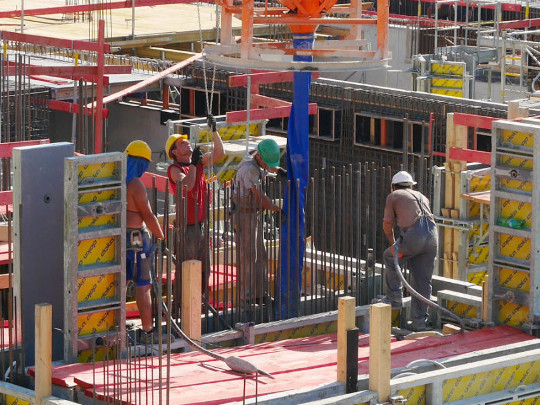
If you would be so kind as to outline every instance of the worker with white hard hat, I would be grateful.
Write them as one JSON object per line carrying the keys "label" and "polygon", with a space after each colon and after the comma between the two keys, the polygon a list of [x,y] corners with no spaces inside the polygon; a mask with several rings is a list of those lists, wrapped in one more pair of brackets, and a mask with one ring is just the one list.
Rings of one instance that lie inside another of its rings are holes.
{"label": "worker with white hard hat", "polygon": [[[386,269],[386,296],[384,300],[395,308],[401,307],[403,294],[401,281],[397,273],[398,269],[394,261],[394,246],[395,242],[394,229],[395,224],[400,228],[400,243],[398,251],[399,262],[400,266],[408,261],[412,288],[424,297],[430,300],[431,294],[431,283],[438,247],[438,234],[428,198],[418,191],[411,189],[416,183],[409,172],[401,171],[392,176],[392,191],[387,198],[384,212],[383,225],[384,234],[392,246],[386,249],[383,256]],[[411,305],[411,319],[407,328],[416,331],[426,330],[427,311],[427,305],[412,295]]]}

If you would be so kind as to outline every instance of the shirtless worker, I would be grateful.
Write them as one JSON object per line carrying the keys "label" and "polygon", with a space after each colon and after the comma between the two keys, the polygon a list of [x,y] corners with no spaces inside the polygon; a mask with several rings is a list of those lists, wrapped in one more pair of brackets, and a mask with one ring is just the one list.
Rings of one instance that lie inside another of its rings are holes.
{"label": "shirtless worker", "polygon": [[[144,335],[150,342],[154,331],[153,326],[151,300],[151,275],[154,263],[154,254],[152,248],[152,240],[149,231],[159,240],[164,240],[164,234],[156,217],[153,213],[148,198],[146,188],[140,178],[146,172],[151,161],[151,149],[147,143],[139,139],[130,143],[125,150],[127,156],[126,195],[127,204],[126,221],[126,277],[128,281],[133,280],[136,286],[136,301],[140,316]],[[137,263],[137,268],[134,276],[134,267]],[[159,336],[155,333],[154,337]],[[137,254],[136,262],[135,254]]]}

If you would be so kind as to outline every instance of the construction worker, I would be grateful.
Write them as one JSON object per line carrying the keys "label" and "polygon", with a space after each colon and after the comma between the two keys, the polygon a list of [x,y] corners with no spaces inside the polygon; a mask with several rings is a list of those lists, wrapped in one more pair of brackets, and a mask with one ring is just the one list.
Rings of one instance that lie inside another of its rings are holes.
{"label": "construction worker", "polygon": [[282,209],[272,201],[262,190],[263,183],[268,172],[278,172],[281,153],[279,147],[275,141],[270,139],[266,139],[257,144],[257,149],[245,155],[238,167],[236,175],[233,194],[232,221],[235,231],[237,267],[237,279],[239,287],[240,300],[247,304],[268,296],[268,283],[267,274],[268,260],[262,232],[262,210],[267,210],[278,212]]}
{"label": "construction worker", "polygon": [[[397,223],[400,229],[400,245],[398,249],[399,262],[400,266],[408,261],[412,288],[427,299],[431,299],[431,282],[438,246],[438,235],[432,212],[429,206],[429,200],[421,193],[412,189],[413,185],[417,184],[409,173],[401,170],[392,177],[392,191],[387,198],[384,212],[383,225],[384,233],[391,246],[384,251],[384,261],[386,269],[386,297],[384,301],[391,304],[393,308],[400,308],[402,304],[402,284],[398,275],[394,260],[394,248],[395,244],[394,227]],[[426,329],[427,305],[415,297],[414,293],[411,293],[411,319],[408,324],[407,328],[414,331],[421,331]]]}
{"label": "construction worker", "polygon": [[[206,208],[208,201],[207,183],[205,178],[204,167],[213,164],[223,158],[225,154],[222,140],[216,128],[216,119],[210,114],[207,119],[208,128],[212,131],[213,151],[204,153],[199,146],[193,149],[186,135],[174,134],[167,139],[165,149],[169,157],[173,162],[168,169],[169,184],[175,195],[177,195],[177,182],[181,182],[186,199],[187,213],[185,234],[183,238],[184,248],[184,257],[180,258],[181,262],[187,260],[194,259],[202,261],[202,293],[206,293],[210,271],[210,248],[209,241],[204,241],[204,224],[206,217]],[[177,284],[175,294],[179,296],[179,288]]]}
{"label": "construction worker", "polygon": [[146,188],[140,178],[146,171],[151,161],[151,149],[147,143],[139,139],[130,143],[125,150],[127,157],[127,173],[126,180],[127,188],[126,197],[127,201],[126,214],[127,241],[126,246],[126,277],[128,281],[133,280],[135,288],[136,301],[140,316],[143,330],[146,337],[152,336],[153,328],[151,300],[151,272],[153,272],[154,252],[152,241],[148,230],[159,240],[164,240],[164,234],[156,217],[153,213],[148,198]]}

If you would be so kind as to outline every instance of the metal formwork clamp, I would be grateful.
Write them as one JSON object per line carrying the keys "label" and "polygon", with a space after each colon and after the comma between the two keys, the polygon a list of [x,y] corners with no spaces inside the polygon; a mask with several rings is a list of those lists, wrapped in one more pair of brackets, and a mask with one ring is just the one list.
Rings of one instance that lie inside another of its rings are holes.
{"label": "metal formwork clamp", "polygon": [[395,405],[406,404],[408,400],[401,395],[395,395],[389,397],[390,402],[389,403],[393,405]]}

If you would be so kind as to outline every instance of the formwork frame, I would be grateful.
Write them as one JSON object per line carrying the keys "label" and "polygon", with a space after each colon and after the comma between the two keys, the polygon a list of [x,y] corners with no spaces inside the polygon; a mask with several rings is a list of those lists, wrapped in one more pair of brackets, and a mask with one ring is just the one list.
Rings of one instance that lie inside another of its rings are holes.
{"label": "formwork frame", "polygon": [[[490,255],[489,300],[488,309],[491,319],[496,323],[502,323],[522,328],[538,336],[540,329],[540,278],[538,266],[540,262],[540,221],[536,214],[540,209],[540,174],[538,168],[540,161],[540,124],[535,120],[525,119],[521,122],[498,121],[493,124],[492,143],[492,164],[490,230]],[[527,221],[523,229],[516,229],[497,225],[497,220],[502,217]]]}
{"label": "formwork frame", "polygon": [[114,340],[122,342],[121,347],[125,347],[125,329],[126,281],[125,277],[126,225],[126,187],[125,183],[126,157],[122,152],[75,157],[65,159],[64,175],[64,359],[70,362],[83,359],[81,351],[85,349],[94,351],[98,337],[104,339],[114,334]]}

